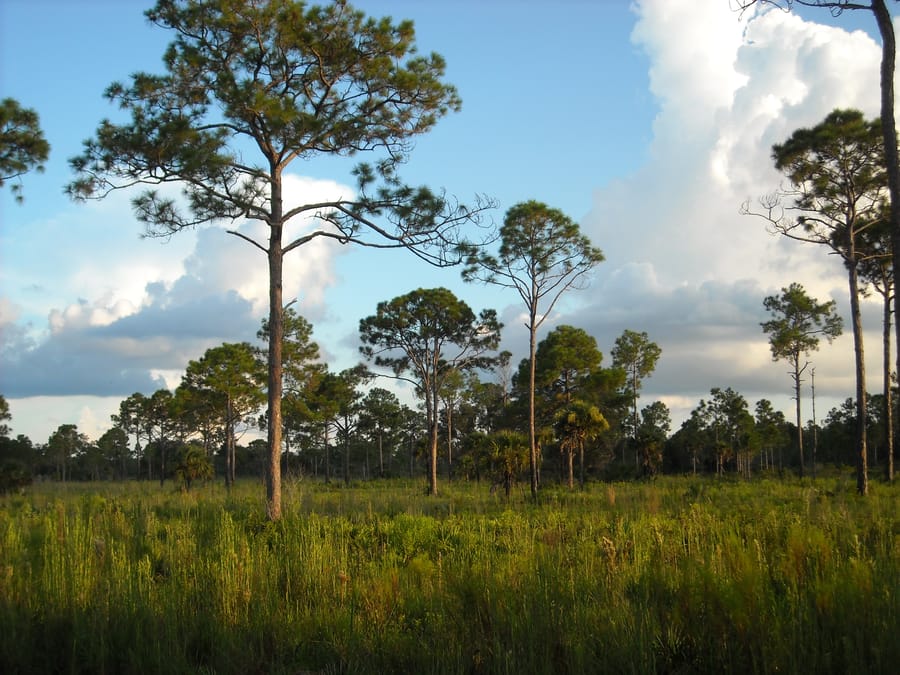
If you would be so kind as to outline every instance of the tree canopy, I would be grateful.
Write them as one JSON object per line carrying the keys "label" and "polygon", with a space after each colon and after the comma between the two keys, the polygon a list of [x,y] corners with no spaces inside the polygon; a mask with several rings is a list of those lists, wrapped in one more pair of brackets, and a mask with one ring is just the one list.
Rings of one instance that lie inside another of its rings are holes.
{"label": "tree canopy", "polygon": [[[50,146],[43,134],[37,112],[31,109],[25,108],[14,98],[4,98],[0,104],[0,187],[4,186],[8,181],[19,178],[31,170],[44,171],[43,163],[49,158]],[[23,201],[21,181],[16,181],[11,188],[17,201]]]}

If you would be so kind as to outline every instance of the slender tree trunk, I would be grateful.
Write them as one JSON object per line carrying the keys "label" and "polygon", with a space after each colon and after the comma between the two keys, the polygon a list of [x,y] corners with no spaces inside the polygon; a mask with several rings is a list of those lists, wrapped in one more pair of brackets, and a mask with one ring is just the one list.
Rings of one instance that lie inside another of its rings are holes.
{"label": "slender tree trunk", "polygon": [[849,273],[851,316],[853,332],[856,373],[856,387],[857,425],[855,445],[857,472],[857,490],[860,495],[866,495],[868,487],[867,462],[867,420],[865,364],[861,313],[859,299],[858,276],[856,264],[851,257],[848,263]]}
{"label": "slender tree trunk", "polygon": [[530,307],[529,338],[529,439],[530,453],[529,457],[531,497],[537,499],[538,488],[536,427],[535,420],[536,353],[536,307]]}
{"label": "slender tree trunk", "polygon": [[883,411],[887,457],[885,477],[890,483],[893,479],[894,429],[891,378],[892,365],[891,360],[891,330],[892,326],[890,292],[890,286],[886,286],[883,310],[883,334],[882,338],[883,360],[883,399],[884,407]]}
{"label": "slender tree trunk", "polygon": [[580,488],[583,490],[585,486],[585,472],[584,451],[584,447],[583,443],[579,445],[579,456]]}
{"label": "slender tree trunk", "polygon": [[447,423],[447,448],[448,464],[447,479],[449,483],[452,479],[453,447],[453,421],[452,406],[447,405],[446,409]]}
{"label": "slender tree trunk", "polygon": [[[893,270],[900,270],[900,208],[896,208],[900,203],[900,153],[898,149],[894,104],[894,80],[896,53],[896,42],[892,18],[885,0],[872,0],[872,7],[882,40],[882,56],[880,74],[881,106],[880,116],[884,143],[884,154],[888,177],[890,200],[894,208],[890,209]],[[893,300],[895,316],[900,316],[900,296],[895,291]],[[900,344],[900,321],[896,321],[897,344]],[[898,349],[896,371],[900,374],[900,349]],[[891,479],[893,470],[892,464],[893,458],[891,453],[889,457]]]}
{"label": "slender tree trunk", "polygon": [[567,485],[570,490],[574,489],[574,453],[573,449],[567,449],[566,453],[567,467]]}
{"label": "slender tree trunk", "polygon": [[281,174],[273,163],[271,174],[271,207],[270,236],[268,252],[269,278],[269,318],[268,373],[267,386],[268,420],[267,435],[268,451],[266,477],[266,508],[268,520],[279,521],[282,512],[281,493],[282,391],[283,326],[283,298],[282,197]]}
{"label": "slender tree trunk", "polygon": [[328,422],[325,422],[324,431],[324,457],[325,479],[326,484],[330,483],[331,476],[330,467],[329,431],[329,426]]}
{"label": "slender tree trunk", "polygon": [[343,431],[344,435],[344,482],[348,487],[350,483],[350,433],[349,416],[345,415],[344,418],[344,427]]}
{"label": "slender tree trunk", "polygon": [[794,381],[797,439],[800,466],[799,475],[801,479],[804,477],[805,467],[805,462],[803,442],[801,403],[801,375],[802,371],[799,366],[800,355],[796,354],[794,360],[794,370],[793,377]]}
{"label": "slender tree trunk", "polygon": [[384,472],[383,449],[383,434],[379,428],[378,435],[378,444],[379,466],[379,474],[381,478],[384,478],[385,473]]}
{"label": "slender tree trunk", "polygon": [[166,449],[167,439],[161,436],[159,444],[160,460],[160,474],[159,479],[160,487],[164,486],[166,467]]}
{"label": "slender tree trunk", "polygon": [[812,476],[814,480],[816,478],[817,464],[817,456],[818,434],[816,412],[815,378],[815,368],[813,368],[811,372],[811,393],[812,423],[813,444],[812,453]]}
{"label": "slender tree trunk", "polygon": [[[437,383],[436,375],[426,389],[429,391],[429,398],[426,402],[429,412],[430,429],[429,448],[429,494],[435,497],[438,493],[438,445],[439,437],[437,404],[438,406]],[[435,350],[435,358],[438,356]]]}

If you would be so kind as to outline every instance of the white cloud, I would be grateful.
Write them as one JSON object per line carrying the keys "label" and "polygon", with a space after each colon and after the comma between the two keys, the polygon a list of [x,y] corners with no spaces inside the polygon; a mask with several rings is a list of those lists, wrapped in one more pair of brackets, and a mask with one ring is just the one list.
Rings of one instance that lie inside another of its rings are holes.
{"label": "white cloud", "polygon": [[[748,396],[775,398],[786,387],[783,365],[773,364],[758,323],[763,319],[762,298],[795,280],[804,284],[809,292],[823,299],[837,297],[846,306],[846,274],[839,262],[820,248],[772,237],[758,220],[738,214],[742,201],[776,188],[779,180],[770,158],[772,144],[785,140],[794,129],[821,121],[834,107],[856,107],[873,117],[878,113],[880,48],[868,35],[815,24],[783,11],[738,15],[724,1],[699,4],[694,0],[642,0],[637,3],[638,22],[631,38],[650,57],[651,87],[659,103],[649,161],[639,172],[595,191],[593,210],[581,225],[607,256],[589,293],[592,304],[576,316],[606,350],[623,329],[645,330],[664,350],[657,372],[647,383],[644,393],[684,406],[688,391],[702,397],[714,386],[731,386]],[[847,336],[817,353],[817,388],[838,400],[853,393],[852,340]],[[872,346],[868,370],[879,373],[880,354]],[[871,344],[880,344],[876,318],[872,318]],[[869,315],[880,317],[878,301],[866,304]],[[880,376],[871,375],[869,390],[880,389]]]}
{"label": "white cloud", "polygon": [[45,443],[50,434],[61,425],[75,423],[80,433],[85,433],[91,440],[96,440],[112,426],[110,415],[117,413],[122,397],[78,396],[64,397],[45,396],[19,398],[7,398],[12,416],[11,426],[13,437],[21,434],[27,436],[35,443]]}
{"label": "white cloud", "polygon": [[[17,322],[16,308],[8,298],[0,306],[0,321],[5,324],[0,384],[7,397],[51,395],[123,395],[177,385],[187,361],[201,357],[205,350],[222,342],[253,341],[268,307],[268,269],[265,254],[216,225],[183,234],[192,245],[183,256],[168,261],[165,266],[151,264],[135,265],[133,277],[120,286],[117,279],[96,272],[105,262],[96,257],[61,268],[64,289],[78,298],[60,307],[50,307],[45,330],[29,331]],[[304,315],[322,313],[325,291],[334,284],[333,258],[342,249],[329,239],[317,238],[287,256],[283,277],[285,303],[296,297]],[[332,181],[321,181],[289,175],[284,180],[286,205],[313,203],[353,194],[350,189]],[[244,222],[234,226],[238,232],[267,246],[267,228],[258,222]],[[318,224],[309,218],[289,223],[286,239],[307,232]],[[111,216],[129,204],[114,200],[114,205],[97,206],[93,211]],[[153,257],[160,247],[148,241],[137,243]],[[113,268],[122,269],[129,261],[120,257]],[[170,254],[184,250],[166,246]],[[61,295],[61,289],[54,289],[53,296]],[[143,283],[139,293],[133,289]]]}

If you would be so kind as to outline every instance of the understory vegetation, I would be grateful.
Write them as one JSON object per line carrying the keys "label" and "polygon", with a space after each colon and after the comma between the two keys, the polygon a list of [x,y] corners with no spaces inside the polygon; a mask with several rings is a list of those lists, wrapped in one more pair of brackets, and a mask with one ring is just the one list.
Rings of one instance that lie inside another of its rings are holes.
{"label": "understory vegetation", "polygon": [[647,482],[589,484],[583,492],[548,486],[535,504],[521,486],[508,499],[481,483],[449,483],[440,497],[424,496],[421,481],[377,481],[340,487],[311,481],[286,484],[283,520],[266,521],[258,483],[240,481],[229,491],[212,483],[184,492],[145,483],[40,484],[0,500],[0,671],[11,673],[410,673],[893,672],[900,659],[900,499],[895,485],[874,483],[867,498],[856,496],[853,474],[846,473],[810,481],[739,480],[666,477]]}

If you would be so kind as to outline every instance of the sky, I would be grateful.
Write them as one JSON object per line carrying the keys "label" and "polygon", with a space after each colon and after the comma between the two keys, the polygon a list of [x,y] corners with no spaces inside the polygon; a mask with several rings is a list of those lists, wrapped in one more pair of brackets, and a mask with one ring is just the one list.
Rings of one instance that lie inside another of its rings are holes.
{"label": "sky", "polygon": [[[736,13],[733,0],[358,0],[353,4],[370,15],[413,19],[420,53],[438,52],[447,60],[446,80],[458,88],[464,105],[418,139],[402,177],[471,202],[484,194],[498,203],[486,216],[499,226],[509,207],[532,198],[567,213],[605,254],[587,289],[569,293],[545,322],[538,339],[558,324],[574,325],[594,336],[608,366],[614,341],[625,330],[644,331],[663,350],[655,372],[643,384],[640,406],[662,400],[672,411],[673,432],[712,387],[733,388],[753,404],[766,397],[793,419],[788,364],[773,361],[760,323],[768,318],[762,300],[796,281],[821,302],[833,298],[849,326],[847,272],[825,249],[772,236],[758,219],[740,215],[741,204],[779,187],[770,149],[797,129],[816,124],[835,108],[858,108],[870,118],[878,116],[880,46],[873,16],[864,11],[833,18],[825,10]],[[22,178],[23,204],[16,204],[7,186],[0,191],[0,392],[10,404],[12,431],[42,444],[59,425],[72,423],[94,440],[111,426],[110,416],[127,395],[177,387],[186,364],[222,342],[253,341],[267,309],[267,276],[264,255],[217,224],[178,234],[167,240],[144,238],[124,191],[90,203],[73,203],[62,191],[72,177],[68,164],[103,119],[117,114],[102,92],[136,72],[163,73],[162,54],[172,36],[143,18],[149,2],[110,0],[0,0],[0,94],[37,111],[52,152],[45,171]],[[380,303],[418,288],[447,287],[474,309],[495,308],[505,325],[502,345],[517,362],[528,354],[523,301],[513,291],[462,282],[458,269],[432,269],[408,253],[354,249],[319,240],[292,252],[286,260],[285,296],[312,325],[324,359],[335,372],[360,362],[358,324]],[[813,354],[817,420],[854,393],[853,346],[848,332]],[[285,193],[293,204],[352,191],[351,162],[322,158],[291,166]],[[881,389],[881,302],[875,293],[863,303],[870,392]],[[808,380],[804,394],[804,420],[812,418]],[[233,223],[244,234],[260,233],[257,224]]]}

